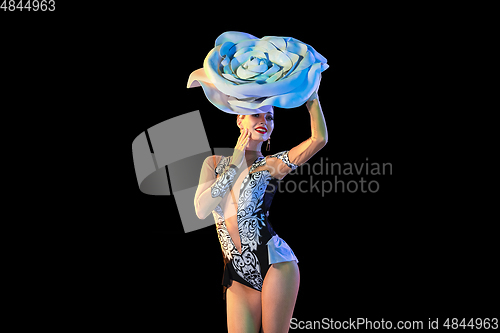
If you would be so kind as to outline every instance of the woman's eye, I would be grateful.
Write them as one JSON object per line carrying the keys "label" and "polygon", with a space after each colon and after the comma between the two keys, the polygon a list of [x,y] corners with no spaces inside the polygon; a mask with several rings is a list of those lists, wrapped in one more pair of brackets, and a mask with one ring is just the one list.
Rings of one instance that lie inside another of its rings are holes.
{"label": "woman's eye", "polygon": [[[275,119],[271,116],[267,116],[266,119],[269,120],[273,120]],[[260,116],[260,114],[253,114],[253,116],[259,118]]]}

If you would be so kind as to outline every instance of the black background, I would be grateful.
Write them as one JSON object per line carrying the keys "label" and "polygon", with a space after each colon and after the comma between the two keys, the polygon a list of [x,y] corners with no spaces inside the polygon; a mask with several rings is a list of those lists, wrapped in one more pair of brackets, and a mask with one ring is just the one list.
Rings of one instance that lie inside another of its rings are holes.
{"label": "black background", "polygon": [[[271,220],[279,235],[289,243],[300,259],[301,285],[294,315],[298,320],[342,319],[364,317],[374,320],[423,320],[425,326],[432,317],[486,315],[483,302],[491,285],[476,283],[491,278],[491,261],[476,265],[479,261],[473,252],[484,253],[476,247],[464,246],[463,231],[453,224],[445,204],[435,197],[437,191],[429,172],[434,166],[433,154],[425,146],[430,143],[427,136],[436,123],[420,127],[424,100],[426,94],[433,94],[425,83],[428,79],[421,72],[434,46],[422,41],[425,24],[407,25],[404,17],[394,20],[355,17],[346,21],[341,19],[342,13],[324,13],[308,13],[273,24],[237,24],[197,21],[185,25],[196,28],[181,34],[167,34],[160,39],[166,53],[154,56],[141,72],[155,72],[159,62],[165,85],[149,84],[140,91],[145,100],[140,106],[140,116],[134,117],[128,136],[130,142],[143,130],[164,120],[189,111],[200,109],[211,147],[232,147],[238,135],[234,117],[217,111],[206,99],[201,89],[186,89],[185,84],[191,71],[200,68],[217,35],[227,30],[244,31],[259,37],[268,35],[291,36],[312,45],[327,58],[331,68],[324,72],[319,94],[329,131],[329,143],[309,163],[328,157],[329,162],[361,163],[366,161],[393,164],[393,175],[364,178],[378,181],[381,189],[376,193],[330,193],[323,197],[317,193],[280,193],[273,202]],[[183,235],[173,198],[145,196],[137,190],[130,162],[127,176],[133,209],[129,210],[131,235],[129,250],[135,254],[135,271],[145,289],[139,288],[137,297],[150,305],[146,308],[161,316],[166,312],[157,304],[177,304],[177,311],[168,313],[181,319],[189,327],[219,327],[223,331],[225,323],[224,302],[221,298],[222,259],[213,227]],[[272,152],[289,149],[309,136],[309,114],[304,106],[292,110],[276,110]],[[478,281],[469,276],[466,267],[474,257],[476,270],[485,273]],[[315,180],[334,180],[328,176],[316,176]]]}
{"label": "black background", "polygon": [[[247,32],[256,36],[291,36],[309,44],[328,59],[330,68],[324,72],[319,94],[329,131],[329,142],[309,163],[328,158],[328,163],[392,163],[393,175],[365,176],[365,181],[377,180],[381,187],[377,193],[278,193],[273,202],[270,219],[276,231],[292,247],[300,261],[301,283],[294,315],[298,320],[344,319],[362,317],[374,320],[427,320],[432,318],[490,316],[493,308],[486,305],[493,293],[492,243],[484,238],[489,232],[475,220],[470,224],[457,223],[474,216],[461,210],[444,185],[450,175],[437,170],[440,143],[431,137],[440,126],[437,116],[427,123],[427,115],[440,113],[432,99],[436,94],[435,75],[440,76],[434,60],[446,34],[430,26],[431,18],[405,8],[355,8],[348,10],[321,6],[317,3],[303,4],[304,8],[267,3],[249,5],[252,10],[210,2],[182,7],[129,4],[110,9],[71,10],[58,2],[58,10],[52,14],[18,13],[10,23],[10,50],[21,59],[32,58],[58,67],[31,67],[30,84],[42,91],[50,75],[54,88],[44,97],[62,110],[62,123],[81,123],[75,139],[81,151],[66,150],[81,172],[72,174],[70,187],[80,200],[74,208],[76,223],[57,230],[67,248],[78,248],[66,264],[82,267],[71,285],[76,301],[91,299],[91,305],[83,311],[90,318],[111,318],[110,325],[171,327],[181,325],[188,333],[206,330],[224,331],[226,317],[221,285],[223,264],[215,227],[184,234],[173,196],[148,196],[139,191],[133,164],[131,146],[134,139],[145,130],[165,120],[195,110],[200,111],[211,147],[233,147],[239,134],[234,116],[221,112],[208,102],[200,88],[185,89],[189,73],[203,66],[203,60],[220,34],[230,30]],[[277,109],[270,154],[291,148],[310,136],[309,115],[304,105],[293,110]],[[56,129],[59,140],[71,134],[65,125]],[[332,177],[324,175],[313,179],[334,181]],[[57,248],[57,259],[69,251]],[[28,33],[13,32],[22,26]],[[296,182],[309,176],[293,176]],[[346,181],[360,177],[342,177]]]}

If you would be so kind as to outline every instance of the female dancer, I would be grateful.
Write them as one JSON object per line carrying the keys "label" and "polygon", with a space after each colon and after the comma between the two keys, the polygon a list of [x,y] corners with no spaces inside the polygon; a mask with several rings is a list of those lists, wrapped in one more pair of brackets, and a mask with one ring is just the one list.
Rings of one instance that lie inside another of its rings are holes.
{"label": "female dancer", "polygon": [[277,181],[293,170],[307,161],[327,143],[327,129],[316,90],[306,103],[311,118],[311,137],[289,150],[264,157],[261,151],[262,142],[269,141],[274,127],[273,112],[261,113],[237,117],[237,124],[241,132],[232,156],[211,156],[204,161],[194,202],[197,216],[203,220],[212,212],[214,217],[225,263],[223,284],[226,288],[227,323],[229,333],[240,332],[258,332],[262,327],[262,332],[271,333],[288,332],[298,291],[300,276],[296,257],[290,247],[273,230],[268,220],[270,205],[277,187]]}

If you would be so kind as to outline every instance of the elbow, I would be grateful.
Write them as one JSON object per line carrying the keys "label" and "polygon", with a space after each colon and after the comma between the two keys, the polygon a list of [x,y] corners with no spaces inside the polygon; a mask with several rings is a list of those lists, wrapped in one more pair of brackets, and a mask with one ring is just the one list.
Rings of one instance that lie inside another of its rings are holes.
{"label": "elbow", "polygon": [[326,145],[328,141],[328,137],[326,136],[322,137],[320,137],[313,140],[315,145],[316,146],[318,150],[322,148]]}
{"label": "elbow", "polygon": [[198,218],[203,220],[204,219],[208,216],[208,213],[202,210],[197,201],[195,197],[195,199],[194,206],[196,215]]}
{"label": "elbow", "polygon": [[198,218],[203,220],[209,215],[205,212],[201,212],[200,210],[196,209],[196,214]]}
{"label": "elbow", "polygon": [[325,138],[322,138],[321,142],[321,146],[323,147],[326,146],[326,145],[328,141],[328,137],[323,137]]}
{"label": "elbow", "polygon": [[195,209],[196,215],[198,218],[203,220],[209,216],[210,212],[206,212],[201,209],[196,205],[195,204]]}
{"label": "elbow", "polygon": [[208,216],[207,214],[203,214],[198,211],[196,211],[196,214],[199,219],[203,220]]}
{"label": "elbow", "polygon": [[311,137],[313,143],[318,150],[322,148],[327,144],[328,140],[328,133],[326,129],[322,130],[317,132],[313,131],[313,135]]}

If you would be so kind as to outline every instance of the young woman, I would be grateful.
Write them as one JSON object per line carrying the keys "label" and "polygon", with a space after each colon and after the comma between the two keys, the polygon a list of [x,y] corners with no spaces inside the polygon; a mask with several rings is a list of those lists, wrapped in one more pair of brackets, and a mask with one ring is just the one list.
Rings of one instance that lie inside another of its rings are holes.
{"label": "young woman", "polygon": [[300,277],[297,258],[289,246],[274,231],[268,219],[271,202],[277,187],[277,181],[308,160],[326,144],[328,139],[327,130],[317,93],[315,91],[306,103],[311,118],[311,137],[289,150],[264,157],[261,151],[262,144],[267,141],[269,146],[271,134],[274,128],[273,111],[269,112],[237,117],[237,124],[241,132],[232,156],[211,156],[204,161],[194,202],[197,215],[203,219],[213,212],[225,263],[223,284],[226,288],[227,321],[229,333],[240,332],[268,332],[275,333],[288,331],[298,291]]}

